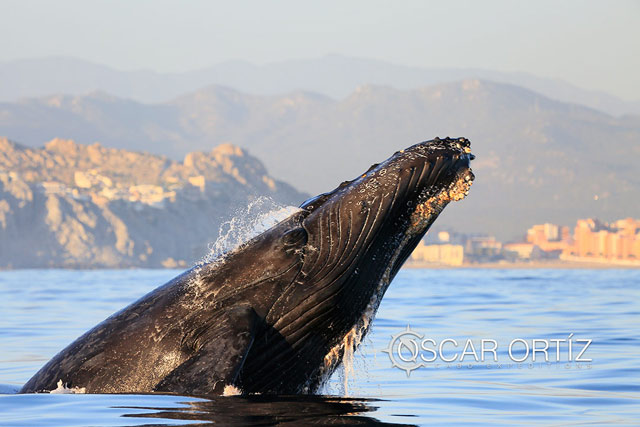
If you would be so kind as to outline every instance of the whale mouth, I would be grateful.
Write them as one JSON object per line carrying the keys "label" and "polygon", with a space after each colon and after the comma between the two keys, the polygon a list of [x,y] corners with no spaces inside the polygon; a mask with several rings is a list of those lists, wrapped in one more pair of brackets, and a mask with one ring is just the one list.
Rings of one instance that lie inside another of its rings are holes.
{"label": "whale mouth", "polygon": [[428,222],[434,215],[437,216],[449,202],[462,200],[467,196],[475,178],[470,166],[470,161],[476,158],[472,153],[464,153],[464,154],[453,156],[451,160],[452,164],[449,169],[454,172],[454,177],[449,184],[439,188],[435,182],[432,187],[425,189],[425,193],[422,197],[423,201],[419,202],[411,216],[411,222],[412,228],[417,227],[426,220]]}
{"label": "whale mouth", "polygon": [[433,165],[432,176],[428,179],[415,207],[410,215],[409,224],[401,237],[401,241],[392,257],[385,275],[388,279],[386,285],[401,267],[422,238],[424,234],[446,206],[451,202],[460,201],[467,196],[475,178],[469,163],[476,157],[470,152],[470,148],[466,145],[461,152],[448,152],[443,156],[439,156]]}

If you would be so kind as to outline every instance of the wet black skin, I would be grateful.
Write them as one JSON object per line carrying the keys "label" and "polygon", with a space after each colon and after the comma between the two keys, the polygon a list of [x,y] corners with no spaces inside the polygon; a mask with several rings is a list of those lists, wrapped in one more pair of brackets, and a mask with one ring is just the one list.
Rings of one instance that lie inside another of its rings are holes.
{"label": "wet black skin", "polygon": [[365,174],[303,204],[300,211],[218,260],[191,269],[110,317],[83,335],[53,358],[23,386],[22,393],[55,389],[59,379],[69,387],[83,387],[90,393],[172,392],[182,394],[221,394],[226,385],[234,385],[244,393],[283,394],[314,393],[337,365],[325,366],[325,357],[366,314],[375,311],[389,283],[438,215],[438,209],[416,227],[411,217],[417,206],[463,176],[472,179],[468,139],[436,139],[411,146],[370,168]]}

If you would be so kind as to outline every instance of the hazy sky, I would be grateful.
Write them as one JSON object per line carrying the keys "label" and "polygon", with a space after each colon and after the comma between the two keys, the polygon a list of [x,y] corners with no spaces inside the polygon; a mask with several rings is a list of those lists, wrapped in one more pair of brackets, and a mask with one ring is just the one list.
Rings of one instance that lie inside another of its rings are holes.
{"label": "hazy sky", "polygon": [[384,1],[363,0],[351,1],[231,1],[219,2],[203,0],[183,1],[89,1],[85,0],[19,1],[0,0],[0,61],[56,55],[69,55],[127,70],[143,68],[159,71],[181,71],[201,68],[231,59],[241,59],[261,63],[290,59],[317,57],[332,53],[385,60],[399,64],[429,67],[475,67],[508,71],[526,71],[540,76],[560,78],[584,88],[603,90],[628,100],[640,100],[640,1]]}

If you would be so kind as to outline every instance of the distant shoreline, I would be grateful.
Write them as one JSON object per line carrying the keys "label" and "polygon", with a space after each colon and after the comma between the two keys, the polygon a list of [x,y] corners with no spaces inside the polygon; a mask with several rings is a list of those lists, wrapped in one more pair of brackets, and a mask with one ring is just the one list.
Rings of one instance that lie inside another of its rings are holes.
{"label": "distant shoreline", "polygon": [[415,269],[425,268],[432,269],[640,269],[640,265],[618,264],[587,261],[537,261],[533,262],[503,262],[481,263],[470,263],[457,266],[451,265],[433,263],[419,262],[409,262],[405,263],[404,268]]}
{"label": "distant shoreline", "polygon": [[[640,265],[631,265],[593,262],[559,261],[538,261],[534,262],[503,262],[463,264],[459,266],[436,263],[418,262],[408,262],[403,265],[403,268],[412,269],[582,269],[586,270],[619,269],[640,269]],[[115,267],[93,267],[89,266],[77,267],[71,267],[53,266],[51,267],[30,267],[12,268],[0,267],[0,272],[26,270],[75,270],[79,271],[106,270],[177,270],[183,271],[194,266],[176,267],[169,268],[163,267],[135,267],[131,266]]]}

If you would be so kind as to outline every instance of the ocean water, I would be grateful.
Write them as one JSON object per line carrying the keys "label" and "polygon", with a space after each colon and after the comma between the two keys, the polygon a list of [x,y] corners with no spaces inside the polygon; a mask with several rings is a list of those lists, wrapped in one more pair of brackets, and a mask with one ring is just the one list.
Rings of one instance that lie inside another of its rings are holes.
{"label": "ocean water", "polygon": [[[210,398],[164,395],[15,394],[16,390],[59,350],[103,319],[179,273],[175,270],[131,270],[101,271],[31,270],[0,272],[0,426],[87,426],[240,424],[244,425],[367,424],[527,425],[640,424],[640,270],[425,270],[403,269],[389,288],[370,331],[353,359],[354,372],[344,379],[344,372],[337,372],[323,391],[323,396],[299,397],[250,396]],[[539,349],[550,343],[547,363],[540,351],[535,362],[522,341],[531,346],[535,338]],[[497,353],[485,352],[485,361],[476,362],[468,340],[480,358],[482,340]],[[441,344],[443,350],[436,360],[428,362]],[[577,361],[577,355],[586,345],[583,339],[592,341]],[[568,337],[572,344],[572,356],[568,352]],[[455,362],[442,361],[457,357]]]}

